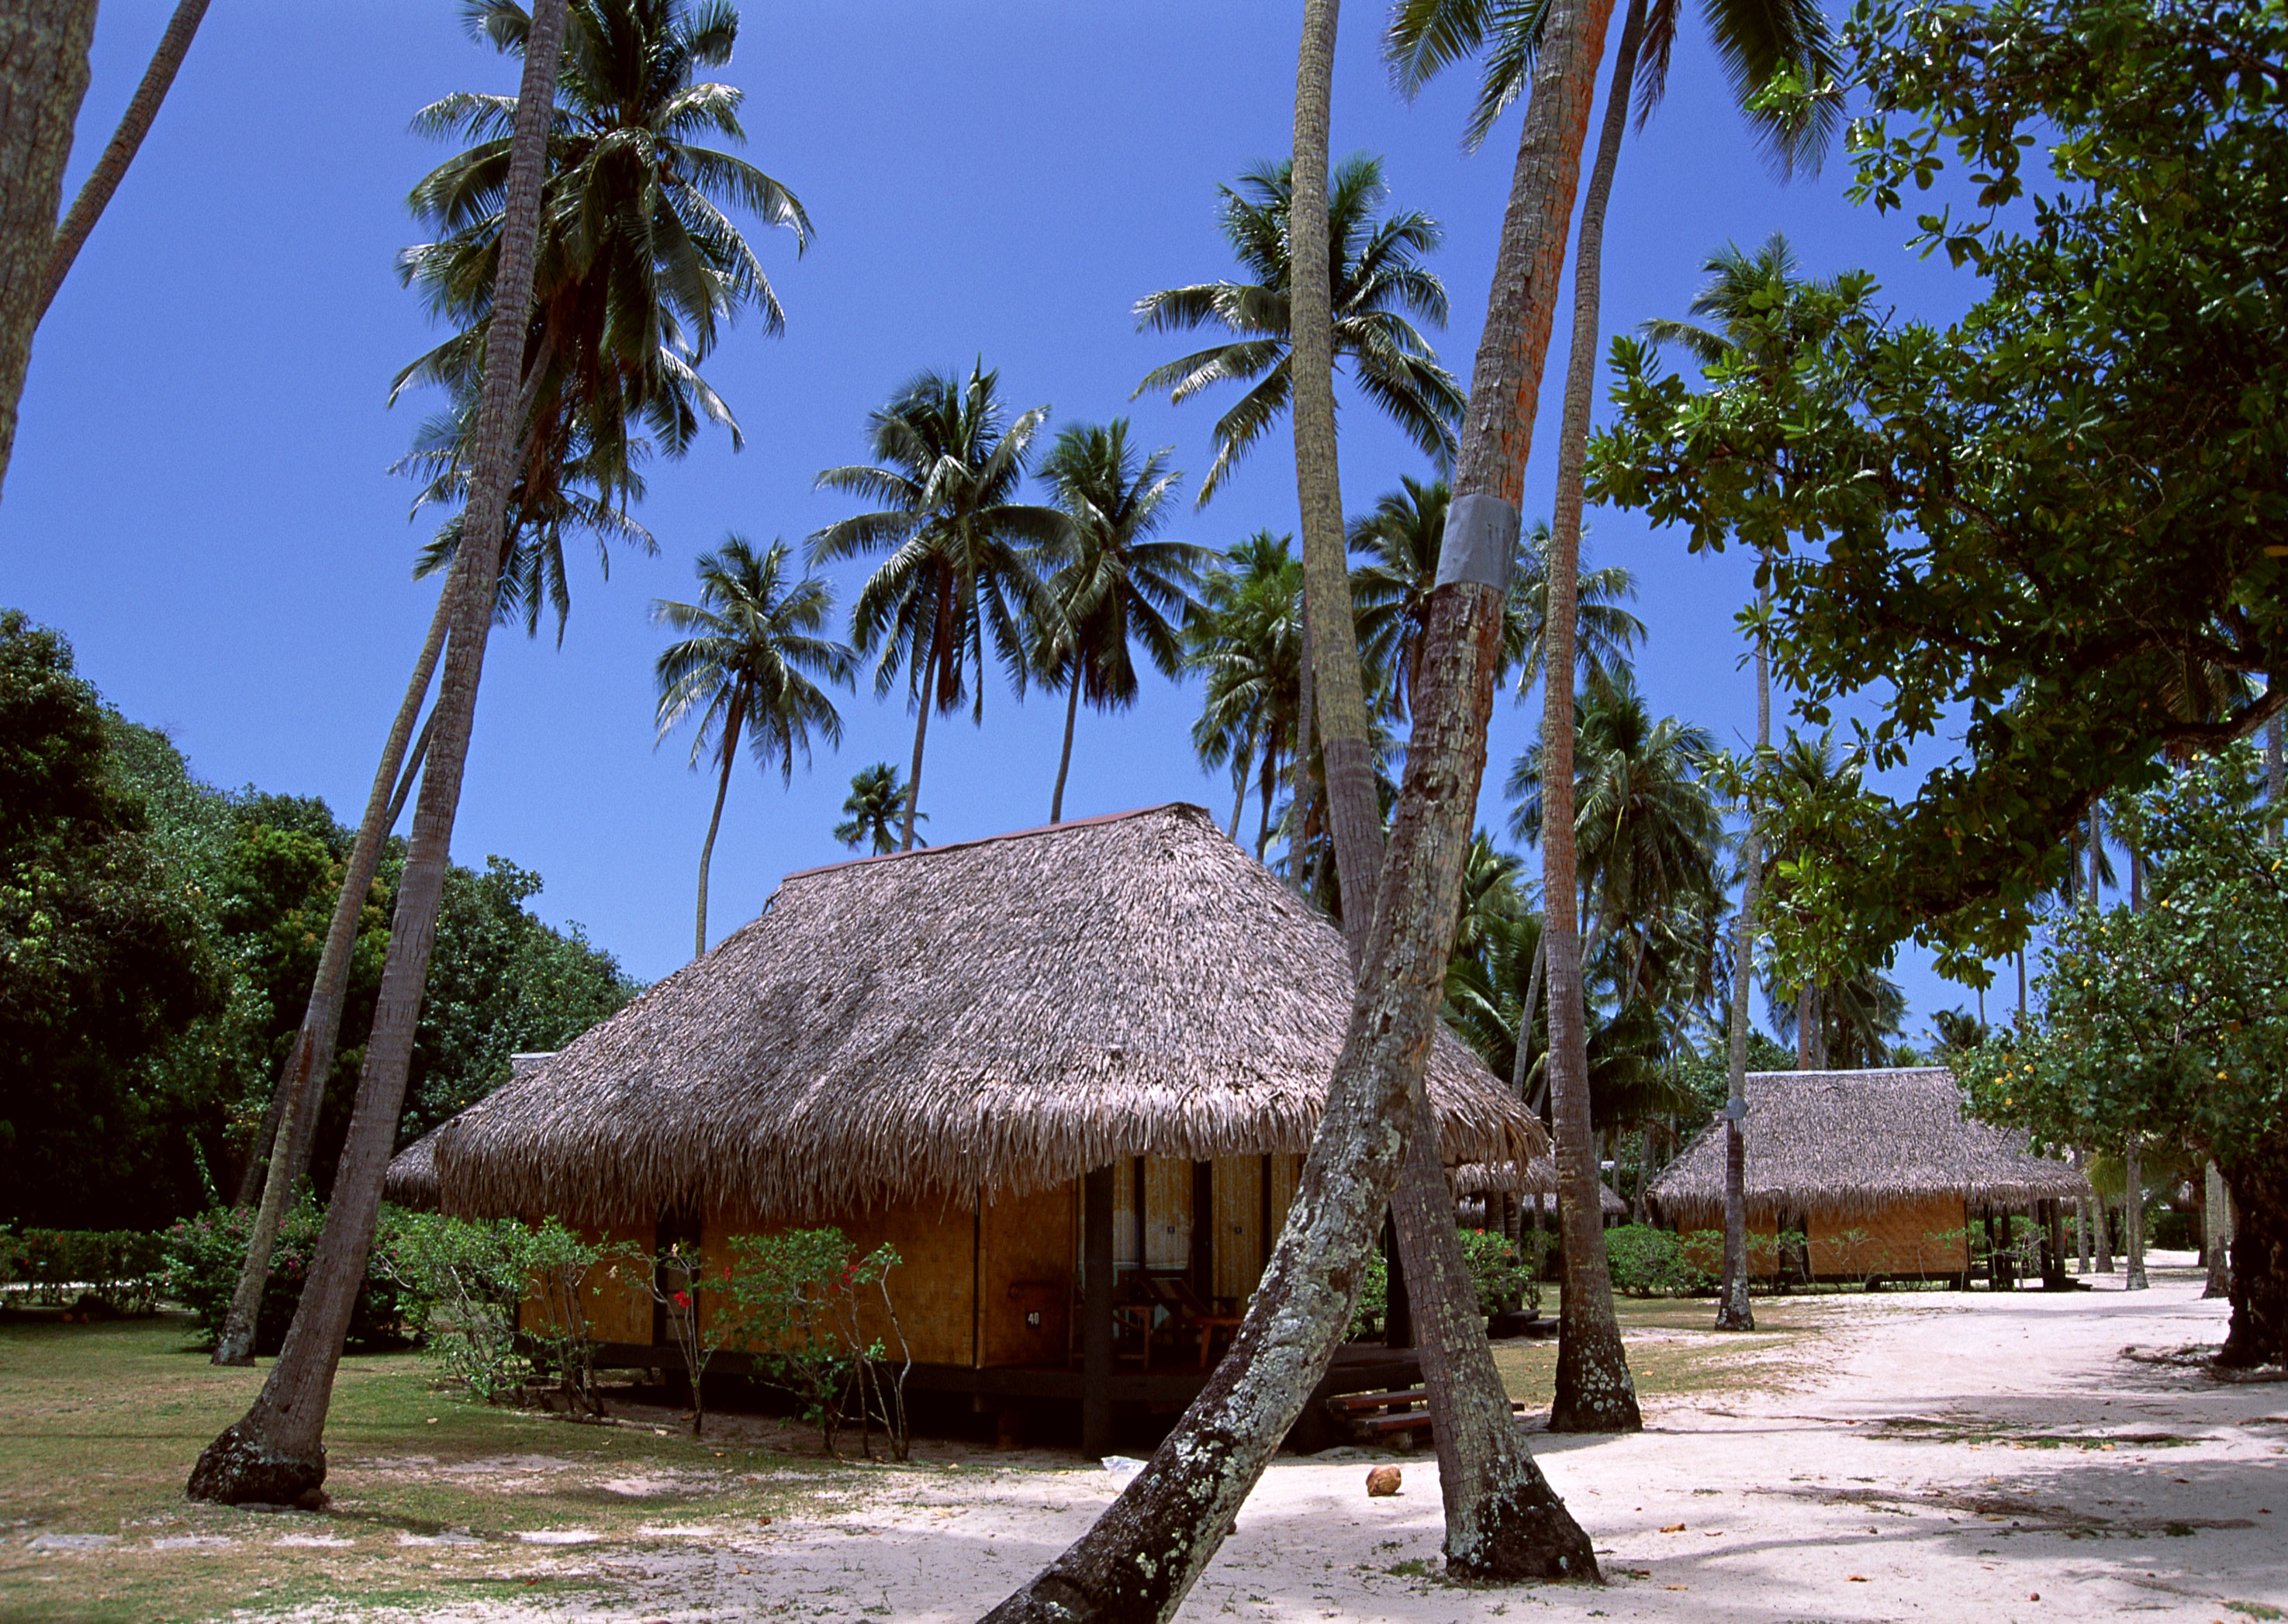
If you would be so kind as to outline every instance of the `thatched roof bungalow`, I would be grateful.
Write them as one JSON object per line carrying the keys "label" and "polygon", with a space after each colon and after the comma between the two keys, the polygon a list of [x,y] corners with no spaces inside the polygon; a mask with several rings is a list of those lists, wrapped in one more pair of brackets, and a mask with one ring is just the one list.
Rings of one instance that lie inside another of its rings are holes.
{"label": "thatched roof bungalow", "polygon": [[[2090,1190],[2079,1174],[2065,1163],[2029,1153],[2025,1139],[1967,1117],[1952,1073],[1942,1067],[1835,1072],[1752,1073],[1745,1081],[1745,1184],[1751,1231],[1767,1237],[1786,1230],[1806,1235],[1814,1275],[1959,1275],[1969,1268],[1966,1230],[1983,1213],[2030,1212],[2045,1202],[2086,1198]],[[1661,1222],[1688,1232],[1721,1228],[1726,1137],[1720,1117],[1704,1129],[1652,1182],[1648,1194]]]}
{"label": "thatched roof bungalow", "polygon": [[[1076,1282],[1095,1240],[1124,1284],[1178,1276],[1203,1305],[1251,1293],[1318,1121],[1351,1003],[1352,974],[1339,932],[1224,836],[1203,809],[1177,804],[789,875],[757,920],[401,1155],[396,1186],[465,1216],[551,1214],[613,1236],[717,1238],[787,1224],[834,1224],[863,1246],[889,1239],[908,1259],[895,1283],[917,1359],[971,1370],[1071,1363]],[[1442,1031],[1431,1058],[1428,1088],[1449,1162],[1527,1159],[1547,1147],[1538,1124],[1467,1050]]]}
{"label": "thatched roof bungalow", "polygon": [[[1474,1200],[1483,1203],[1486,1198],[1505,1195],[1521,1197],[1521,1203],[1553,1217],[1557,1209],[1558,1178],[1553,1155],[1545,1154],[1521,1165],[1513,1161],[1466,1163],[1454,1170],[1454,1190],[1466,1206]],[[1627,1204],[1600,1179],[1601,1210],[1607,1219],[1626,1216]]]}

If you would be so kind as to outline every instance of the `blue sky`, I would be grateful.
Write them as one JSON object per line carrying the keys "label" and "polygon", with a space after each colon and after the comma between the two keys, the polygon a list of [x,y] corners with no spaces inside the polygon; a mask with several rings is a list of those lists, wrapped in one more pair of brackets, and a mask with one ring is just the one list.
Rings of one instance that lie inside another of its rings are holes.
{"label": "blue sky", "polygon": [[[818,469],[864,458],[864,416],[919,367],[997,366],[1012,406],[1052,405],[1057,424],[1123,415],[1197,476],[1218,404],[1128,398],[1177,341],[1136,334],[1129,307],[1147,290],[1226,274],[1214,187],[1289,142],[1299,4],[748,4],[728,81],[746,91],[747,156],[798,194],[818,231],[805,257],[781,234],[751,234],[789,315],[783,339],[746,323],[706,368],[745,428],[743,452],[712,433],[682,463],[655,464],[641,518],[660,553],[579,558],[565,641],[495,634],[455,847],[465,863],[497,852],[544,875],[543,915],[578,922],[640,977],[657,978],[688,955],[695,860],[712,788],[678,739],[653,748],[650,601],[691,595],[691,558],[731,532],[796,542],[850,508],[812,487]],[[408,523],[410,483],[387,474],[430,402],[385,403],[389,377],[435,337],[393,261],[417,235],[402,198],[446,149],[407,132],[416,108],[456,88],[513,90],[515,64],[469,41],[448,0],[309,6],[258,1],[212,10],[154,131],[38,334],[0,522],[0,598],[70,634],[84,670],[128,716],[166,727],[208,780],[321,795],[354,815],[434,597],[409,570],[429,520]],[[1966,278],[1905,250],[1906,226],[1847,204],[1845,166],[1783,186],[1761,168],[1695,22],[1687,24],[1665,104],[1624,152],[1605,250],[1606,330],[1683,311],[1712,249],[1784,229],[1811,273],[1865,266],[1903,311],[1946,319],[1972,297]],[[1377,54],[1381,10],[1355,4],[1346,13],[1334,107],[1334,150],[1382,154],[1394,202],[1436,217],[1455,319],[1437,346],[1467,379],[1517,137],[1514,111],[1480,154],[1458,147],[1471,86],[1458,75],[1409,106],[1390,91]],[[1750,593],[1743,558],[1689,557],[1680,535],[1593,511],[1590,561],[1629,566],[1651,634],[1639,671],[1651,702],[1740,741],[1753,721],[1732,616]],[[713,861],[716,935],[754,915],[783,873],[846,855],[829,834],[854,770],[909,755],[911,717],[864,688],[844,704],[846,740],[788,787],[743,766]],[[992,687],[982,723],[933,721],[922,801],[933,840],[975,836],[1045,820],[1062,705]],[[1198,692],[1155,681],[1133,712],[1081,719],[1069,816],[1186,798],[1229,815],[1228,780],[1202,774],[1186,738]],[[108,0],[68,186],[93,162],[165,20],[162,0]],[[1295,527],[1291,443],[1282,432],[1200,513],[1186,499],[1172,533],[1219,549],[1259,527]],[[1344,496],[1352,512],[1424,465],[1417,451],[1362,408],[1344,412]],[[1498,782],[1530,736],[1538,701],[1497,714],[1483,818],[1499,821]],[[1562,346],[1553,353],[1528,486],[1528,515],[1547,511]],[[1966,994],[1903,955],[1913,1030]],[[864,566],[833,571],[846,605]]]}

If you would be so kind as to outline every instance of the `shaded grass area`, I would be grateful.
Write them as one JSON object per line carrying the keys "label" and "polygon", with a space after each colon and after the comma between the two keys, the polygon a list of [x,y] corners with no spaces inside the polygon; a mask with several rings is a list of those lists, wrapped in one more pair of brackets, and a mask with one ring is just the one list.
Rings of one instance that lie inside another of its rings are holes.
{"label": "shaded grass area", "polygon": [[[1755,1332],[1721,1334],[1712,1329],[1716,1305],[1712,1298],[1617,1298],[1616,1311],[1641,1401],[1729,1390],[1782,1388],[1814,1359],[1830,1319],[1817,1297],[1760,1297],[1754,1302]],[[1553,1401],[1557,1340],[1513,1340],[1494,1343],[1495,1359],[1511,1398],[1544,1412]],[[1553,1291],[1545,1302],[1543,1313],[1553,1319],[1558,1305]]]}
{"label": "shaded grass area", "polygon": [[[732,1442],[489,1408],[429,1390],[429,1370],[411,1353],[354,1358],[343,1362],[329,1425],[330,1509],[323,1513],[259,1513],[189,1503],[180,1489],[198,1451],[250,1402],[266,1369],[217,1369],[190,1343],[187,1316],[83,1326],[35,1321],[0,1324],[0,1617],[12,1620],[185,1620],[273,1612],[330,1601],[363,1613],[393,1607],[416,1617],[427,1606],[494,1594],[611,1593],[615,1581],[595,1565],[601,1546],[619,1558],[693,1546],[684,1529],[713,1531],[710,1541],[767,1539],[765,1524],[839,1497],[854,1470]],[[595,1543],[527,1543],[519,1535],[593,1533]]]}

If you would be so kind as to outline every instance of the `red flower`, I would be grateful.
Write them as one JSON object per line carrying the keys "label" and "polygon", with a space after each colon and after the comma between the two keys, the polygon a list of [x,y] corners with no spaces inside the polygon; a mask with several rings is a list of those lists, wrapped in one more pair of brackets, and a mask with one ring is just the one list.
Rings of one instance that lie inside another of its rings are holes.
{"label": "red flower", "polygon": [[689,1298],[687,1294],[679,1291],[674,1294],[673,1300],[674,1304],[680,1308],[687,1308],[689,1304]]}

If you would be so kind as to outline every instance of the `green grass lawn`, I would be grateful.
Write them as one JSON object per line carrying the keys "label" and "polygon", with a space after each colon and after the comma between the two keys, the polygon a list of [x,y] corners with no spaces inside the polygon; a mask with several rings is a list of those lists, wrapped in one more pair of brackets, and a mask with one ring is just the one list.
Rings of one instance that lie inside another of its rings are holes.
{"label": "green grass lawn", "polygon": [[[266,1514],[191,1504],[180,1490],[197,1452],[252,1399],[264,1370],[218,1369],[191,1343],[187,1316],[84,1326],[25,1320],[0,1325],[0,1620],[178,1620],[272,1612],[330,1598],[363,1608],[423,1606],[493,1591],[528,1596],[568,1583],[552,1570],[582,1566],[581,1547],[523,1543],[517,1536],[554,1530],[592,1531],[624,1553],[653,1539],[672,1549],[679,1525],[759,1528],[758,1517],[787,1516],[854,1469],[759,1449],[631,1426],[597,1426],[481,1406],[430,1390],[429,1370],[411,1353],[348,1358],[340,1370],[329,1427],[330,1509],[322,1514]],[[79,1550],[37,1548],[70,1536],[108,1536],[116,1542]],[[611,1587],[592,1576],[576,1581],[587,1593]]]}

